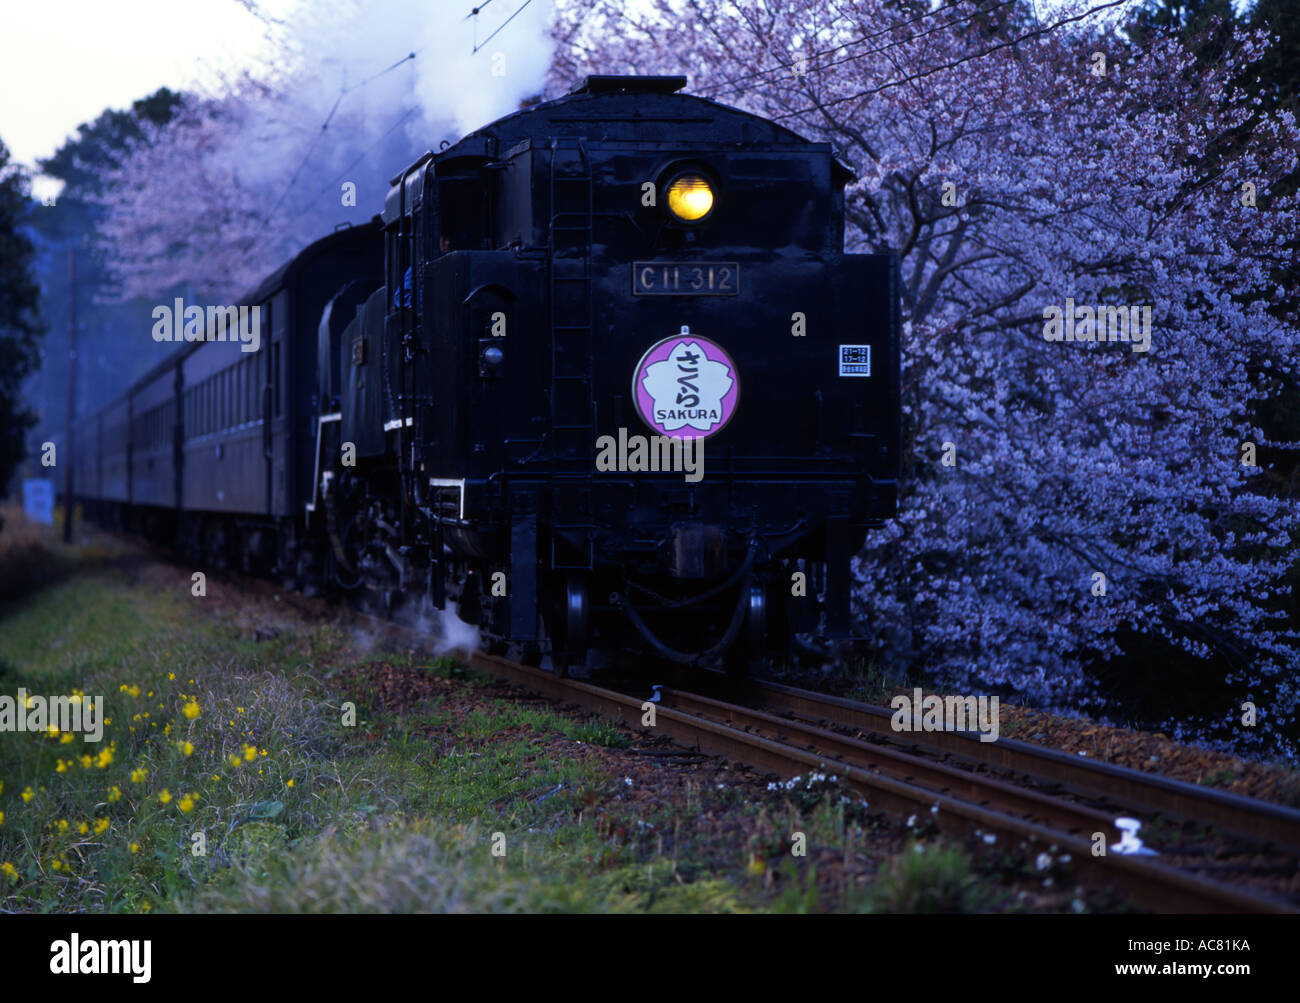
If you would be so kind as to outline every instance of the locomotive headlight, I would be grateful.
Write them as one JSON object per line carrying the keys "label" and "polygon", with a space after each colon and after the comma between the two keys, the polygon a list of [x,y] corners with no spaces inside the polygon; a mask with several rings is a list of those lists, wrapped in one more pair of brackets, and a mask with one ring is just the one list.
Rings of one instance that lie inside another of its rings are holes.
{"label": "locomotive headlight", "polygon": [[680,175],[671,182],[667,192],[668,206],[672,213],[680,219],[687,222],[696,222],[701,220],[711,212],[714,202],[714,193],[708,181],[702,175],[689,173]]}

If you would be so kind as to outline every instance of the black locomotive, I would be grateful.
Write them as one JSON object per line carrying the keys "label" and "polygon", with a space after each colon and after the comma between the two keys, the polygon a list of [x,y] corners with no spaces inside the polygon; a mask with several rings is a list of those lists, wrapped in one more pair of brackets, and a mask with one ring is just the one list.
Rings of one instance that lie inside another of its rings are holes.
{"label": "black locomotive", "polygon": [[743,668],[806,635],[849,636],[850,561],[868,528],[894,513],[899,452],[899,326],[896,258],[844,253],[843,186],[851,177],[826,144],[811,143],[773,122],[682,93],[684,77],[591,77],[570,95],[514,113],[411,165],[394,179],[381,217],[314,243],[246,299],[263,317],[261,345],[199,340],[153,371],[79,433],[77,493],[104,517],[178,543],[199,559],[282,575],[303,588],[360,590],[385,604],[451,605],[497,643],[515,645],[563,670],[598,650],[647,649],[680,662]]}

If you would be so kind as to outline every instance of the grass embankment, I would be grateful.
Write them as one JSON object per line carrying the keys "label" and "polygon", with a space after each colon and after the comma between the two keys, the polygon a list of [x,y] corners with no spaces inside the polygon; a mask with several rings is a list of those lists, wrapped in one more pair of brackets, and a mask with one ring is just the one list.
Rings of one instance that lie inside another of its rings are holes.
{"label": "grass embankment", "polygon": [[[807,781],[773,792],[751,774],[663,750],[657,760],[642,738],[604,723],[565,716],[548,704],[512,699],[494,683],[453,663],[365,650],[353,633],[337,625],[303,620],[265,599],[249,600],[233,614],[222,584],[209,580],[207,598],[192,597],[187,572],[147,562],[119,545],[69,549],[48,542],[45,565],[65,574],[0,609],[0,694],[104,696],[106,726],[98,744],[72,733],[0,733],[0,911],[482,911],[957,910],[982,908],[1007,897],[975,874],[962,851],[931,844],[917,852],[911,831],[873,818],[830,781]],[[12,516],[0,540],[0,579],[11,574],[4,540],[16,527]],[[806,837],[806,856],[790,853],[796,831]]]}

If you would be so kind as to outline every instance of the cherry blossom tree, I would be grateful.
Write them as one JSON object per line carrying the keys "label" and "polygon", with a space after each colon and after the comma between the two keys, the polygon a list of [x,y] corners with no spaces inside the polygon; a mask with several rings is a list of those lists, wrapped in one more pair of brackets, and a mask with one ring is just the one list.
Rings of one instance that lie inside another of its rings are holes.
{"label": "cherry blossom tree", "polygon": [[220,98],[185,95],[172,120],[161,124],[145,123],[142,136],[132,141],[106,176],[98,200],[102,210],[95,237],[114,287],[109,294],[123,299],[158,296],[173,288],[189,286],[194,292],[227,298],[238,295],[280,264],[303,242],[303,234],[292,228],[289,213],[275,203],[273,181],[257,169],[257,148],[240,149],[235,137],[246,134],[255,115],[270,105],[268,85],[246,81],[244,86]]}
{"label": "cherry blossom tree", "polygon": [[[690,91],[775,119],[810,139],[831,142],[857,175],[846,191],[849,251],[898,251],[903,274],[905,466],[898,517],[870,538],[856,565],[859,611],[879,650],[893,665],[924,672],[953,689],[1015,691],[1055,706],[1102,707],[1098,671],[1134,637],[1156,642],[1226,679],[1223,712],[1167,725],[1187,735],[1228,734],[1248,700],[1258,704],[1259,724],[1245,741],[1289,749],[1298,696],[1296,636],[1277,611],[1300,528],[1293,504],[1264,490],[1254,448],[1270,447],[1252,415],[1281,377],[1300,366],[1300,333],[1274,277],[1298,227],[1295,198],[1270,191],[1295,166],[1299,135],[1291,115],[1263,111],[1233,83],[1268,45],[1263,35],[1236,31],[1222,60],[1205,68],[1179,40],[1154,36],[1138,48],[1115,29],[1126,5],[1093,0],[1041,15],[1012,2],[915,4],[870,0],[659,0],[634,7],[597,0],[559,0],[550,93],[558,94],[587,73],[688,73]],[[1074,305],[1150,308],[1150,342],[1048,340],[1048,319]]]}
{"label": "cherry blossom tree", "polygon": [[[163,296],[178,286],[225,300],[244,291],[297,251],[341,223],[362,224],[381,209],[391,177],[426,151],[513,110],[534,91],[551,53],[542,4],[532,5],[516,19],[492,7],[482,26],[459,11],[416,4],[379,4],[369,0],[318,0],[286,9],[252,0],[233,0],[263,22],[265,46],[246,53],[243,73],[233,77],[208,67],[200,94],[190,94],[172,122],[147,130],[104,177],[99,245],[105,250],[121,296]],[[493,26],[503,28],[490,50],[475,47]]]}

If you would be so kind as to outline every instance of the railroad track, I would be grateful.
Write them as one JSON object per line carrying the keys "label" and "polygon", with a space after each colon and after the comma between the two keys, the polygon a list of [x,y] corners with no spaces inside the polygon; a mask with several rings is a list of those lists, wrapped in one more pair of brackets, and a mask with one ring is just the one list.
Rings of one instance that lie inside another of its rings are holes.
{"label": "railroad track", "polygon": [[[888,711],[773,684],[755,684],[749,688],[766,710],[679,690],[664,689],[655,708],[655,731],[688,746],[786,777],[816,770],[834,772],[874,809],[913,814],[926,813],[939,830],[951,835],[992,834],[1010,843],[1069,856],[1081,884],[1122,894],[1157,912],[1300,912],[1294,904],[1252,889],[1229,885],[1152,857],[1111,853],[1094,857],[1092,833],[1105,832],[1110,845],[1115,815],[1076,799],[1080,796],[1125,797],[1135,807],[1152,808],[1140,795],[1148,789],[1188,811],[1196,794],[1208,795],[1222,829],[1234,832],[1250,829],[1251,819],[1271,818],[1269,832],[1293,840],[1300,813],[1187,785],[1094,762],[1078,774],[1068,769],[1069,757],[1020,742],[980,743],[965,735],[925,734],[925,738],[954,739],[967,744],[938,752],[977,761],[984,747],[1009,743],[1007,750],[994,749],[983,765],[1013,770],[1032,781],[1032,787],[962,768],[929,755],[893,748],[822,727],[821,720],[856,729],[868,725],[880,736],[879,712],[885,712],[884,729],[889,729]],[[579,705],[644,731],[645,698],[571,679],[477,651],[462,655],[468,663],[517,686]],[[1038,752],[1056,773],[1035,774]],[[1043,784],[1060,784],[1066,798],[1036,789]],[[920,746],[911,732],[907,743]]]}
{"label": "railroad track", "polygon": [[1265,849],[1275,848],[1300,858],[1300,811],[1282,806],[1096,760],[1073,756],[1059,750],[1007,738],[984,744],[971,732],[894,732],[891,722],[894,712],[885,707],[848,700],[768,682],[751,683],[746,698],[773,713],[787,713],[804,720],[822,721],[846,727],[886,742],[928,750],[959,762],[963,767],[997,770],[1057,794],[1094,801],[1150,817],[1153,813],[1177,823],[1230,834]]}
{"label": "railroad track", "polygon": [[[783,777],[814,771],[832,771],[876,810],[925,815],[946,835],[998,836],[1011,845],[1070,856],[1075,877],[1086,886],[1123,895],[1151,911],[1183,913],[1296,913],[1297,905],[1265,892],[1195,873],[1198,862],[1184,855],[1179,868],[1160,858],[1119,854],[1093,855],[1092,834],[1102,831],[1113,845],[1116,808],[1149,820],[1154,811],[1164,818],[1245,840],[1253,847],[1283,850],[1292,875],[1300,852],[1300,813],[1286,808],[1009,739],[983,744],[972,734],[947,732],[893,732],[890,709],[756,680],[745,687],[739,704],[679,689],[663,688],[655,710],[655,732],[705,753],[722,756]],[[515,686],[587,708],[641,730],[646,699],[484,653],[461,651],[462,660]],[[346,613],[392,639],[428,650],[430,637],[412,628],[350,607]],[[283,597],[306,612],[339,617],[340,607],[290,593]],[[272,589],[259,582],[254,588],[269,593]]]}

